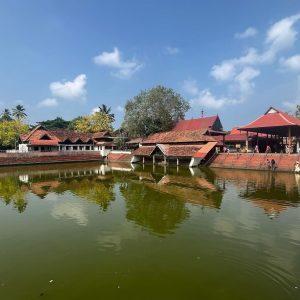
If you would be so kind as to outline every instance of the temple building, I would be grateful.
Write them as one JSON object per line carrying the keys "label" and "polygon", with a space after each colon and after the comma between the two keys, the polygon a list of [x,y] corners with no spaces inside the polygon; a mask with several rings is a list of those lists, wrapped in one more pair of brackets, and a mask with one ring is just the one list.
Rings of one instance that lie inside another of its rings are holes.
{"label": "temple building", "polygon": [[277,152],[298,153],[300,149],[299,143],[300,131],[300,120],[293,116],[272,107],[270,107],[264,114],[248,124],[237,129],[246,133],[246,148],[251,150],[251,145],[249,145],[249,133],[256,133],[259,140],[259,134],[263,134],[266,139],[268,140],[267,143],[271,148],[272,152]]}
{"label": "temple building", "polygon": [[265,150],[268,144],[273,143],[273,139],[269,138],[268,139],[266,134],[252,132],[248,132],[248,137],[246,133],[247,132],[245,132],[238,130],[238,127],[234,127],[226,136],[221,135],[215,138],[219,140],[219,141],[223,141],[226,148],[230,152],[247,152],[246,144],[248,139],[248,150],[253,149],[254,149],[256,145],[258,145],[262,152],[263,151]]}
{"label": "temple building", "polygon": [[61,151],[99,151],[102,156],[107,156],[110,151],[117,147],[113,144],[113,139],[108,131],[99,132],[95,133],[80,133],[72,130],[54,129],[49,130],[40,124],[27,134],[21,135],[19,138],[19,152],[23,152],[38,151],[42,152]]}
{"label": "temple building", "polygon": [[[169,162],[173,162],[177,164],[182,163],[188,163],[190,167],[196,166],[201,162],[206,162],[215,152],[217,146],[222,147],[223,145],[222,141],[216,139],[215,136],[221,135],[225,135],[221,122],[218,116],[209,117],[186,120],[179,120],[171,131],[156,133],[138,141],[139,147],[133,152],[132,163],[141,162],[147,162],[167,164]],[[130,144],[134,144],[137,140],[133,140]]]}
{"label": "temple building", "polygon": [[218,115],[215,116],[198,118],[194,119],[184,120],[179,120],[175,125],[172,131],[176,131],[179,132],[189,130],[200,130],[205,131],[205,134],[210,135],[220,135],[225,134],[223,130],[223,127]]}

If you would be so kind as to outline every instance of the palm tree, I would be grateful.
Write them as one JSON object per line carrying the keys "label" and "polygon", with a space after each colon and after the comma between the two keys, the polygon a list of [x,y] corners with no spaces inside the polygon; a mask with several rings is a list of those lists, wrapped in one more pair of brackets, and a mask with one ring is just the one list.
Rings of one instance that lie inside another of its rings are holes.
{"label": "palm tree", "polygon": [[17,119],[19,120],[24,118],[28,115],[25,113],[25,109],[22,105],[18,104],[12,111],[13,111],[13,116]]}
{"label": "palm tree", "polygon": [[6,108],[7,109],[4,109],[1,116],[1,120],[4,121],[11,121],[12,119],[10,110]]}
{"label": "palm tree", "polygon": [[97,108],[99,108],[99,112],[104,114],[110,117],[112,120],[113,121],[115,120],[115,116],[112,112],[111,114],[111,107],[108,107],[104,104],[102,104],[102,105]]}

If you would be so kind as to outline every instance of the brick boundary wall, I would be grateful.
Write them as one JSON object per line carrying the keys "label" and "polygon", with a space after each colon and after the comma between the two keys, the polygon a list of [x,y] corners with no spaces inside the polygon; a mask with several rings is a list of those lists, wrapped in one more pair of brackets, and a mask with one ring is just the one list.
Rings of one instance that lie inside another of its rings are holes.
{"label": "brick boundary wall", "polygon": [[44,164],[59,163],[72,162],[103,161],[103,157],[101,156],[99,152],[89,151],[74,151],[64,152],[60,151],[58,152],[38,152],[16,153],[0,153],[0,166],[24,165],[37,164]]}
{"label": "brick boundary wall", "polygon": [[271,153],[267,154],[263,153],[218,153],[209,165],[210,167],[221,168],[241,169],[260,170],[269,170],[267,164],[267,160],[271,161],[273,158],[275,161],[276,171],[294,172],[294,169],[296,161],[300,161],[300,154],[292,154],[290,155],[282,153]]}

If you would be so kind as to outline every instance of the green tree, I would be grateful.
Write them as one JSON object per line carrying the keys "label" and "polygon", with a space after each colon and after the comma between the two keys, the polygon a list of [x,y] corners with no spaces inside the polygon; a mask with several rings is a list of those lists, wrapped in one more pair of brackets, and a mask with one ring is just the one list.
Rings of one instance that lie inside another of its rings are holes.
{"label": "green tree", "polygon": [[14,108],[12,110],[12,115],[18,120],[20,120],[26,118],[27,114],[26,115],[25,110],[24,106],[23,106],[19,104],[20,105],[18,105]]}
{"label": "green tree", "polygon": [[115,120],[115,116],[112,112],[111,114],[111,107],[108,107],[104,104],[102,104],[102,105],[97,108],[99,108],[99,112],[105,114],[111,118],[113,123]]}
{"label": "green tree", "polygon": [[0,120],[3,121],[10,121],[12,120],[11,113],[9,109],[5,108],[2,113],[1,116]]}
{"label": "green tree", "polygon": [[296,108],[295,116],[299,119],[300,119],[300,105],[297,105]]}
{"label": "green tree", "polygon": [[0,143],[2,147],[7,148],[12,148],[15,146],[20,134],[23,134],[28,132],[29,130],[29,126],[20,120],[2,120],[0,123]]}
{"label": "green tree", "polygon": [[52,120],[48,120],[40,122],[38,123],[43,126],[49,129],[67,129],[70,125],[71,122],[69,121],[64,120],[62,117],[56,117],[56,118]]}
{"label": "green tree", "polygon": [[162,86],[157,86],[151,89],[143,91],[132,99],[128,101],[125,106],[125,115],[122,127],[128,132],[130,136],[146,136],[153,133],[170,130],[176,121],[184,119],[185,113],[189,110],[190,106],[188,102],[182,98],[180,94],[176,93],[173,89]]}
{"label": "green tree", "polygon": [[91,132],[108,131],[112,131],[112,119],[108,115],[101,112],[96,112],[90,115],[84,116],[78,119],[74,122],[74,130],[75,130],[79,132]]}

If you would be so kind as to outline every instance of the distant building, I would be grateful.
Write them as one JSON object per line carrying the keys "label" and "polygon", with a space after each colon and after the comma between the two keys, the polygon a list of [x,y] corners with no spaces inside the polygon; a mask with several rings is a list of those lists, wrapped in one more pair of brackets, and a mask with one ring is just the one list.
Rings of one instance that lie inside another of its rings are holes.
{"label": "distant building", "polygon": [[191,131],[200,130],[205,130],[207,135],[214,135],[225,134],[223,130],[223,128],[222,124],[218,115],[215,116],[198,118],[194,119],[184,120],[179,120],[175,125],[172,131],[180,131],[193,130]]}
{"label": "distant building", "polygon": [[66,130],[58,129],[60,130],[46,129],[44,126],[40,125],[27,134],[19,136],[19,151],[22,152],[39,151],[43,152],[56,151],[99,151],[102,156],[107,156],[110,151],[117,147],[113,144],[113,139],[108,131],[99,132],[95,133],[81,133],[71,130]]}

